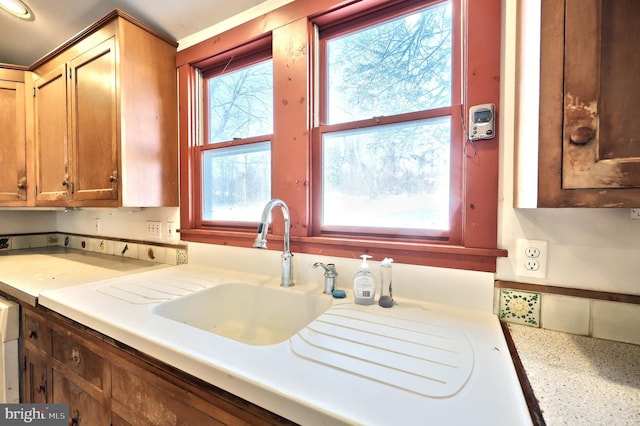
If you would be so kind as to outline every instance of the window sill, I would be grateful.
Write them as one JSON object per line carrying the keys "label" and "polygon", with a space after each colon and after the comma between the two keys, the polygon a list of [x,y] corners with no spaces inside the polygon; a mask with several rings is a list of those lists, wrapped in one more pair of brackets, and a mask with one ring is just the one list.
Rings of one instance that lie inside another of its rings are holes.
{"label": "window sill", "polygon": [[[381,260],[385,257],[392,257],[396,263],[410,264],[496,273],[496,258],[508,256],[507,250],[492,248],[474,248],[418,243],[394,242],[360,239],[350,239],[323,237],[307,237],[291,236],[291,251],[300,253],[358,259],[362,253],[372,255],[374,260]],[[196,229],[180,229],[181,239],[184,241],[251,248],[255,237],[255,233]],[[282,237],[270,235],[268,241],[273,242],[272,249],[280,250],[282,246]]]}

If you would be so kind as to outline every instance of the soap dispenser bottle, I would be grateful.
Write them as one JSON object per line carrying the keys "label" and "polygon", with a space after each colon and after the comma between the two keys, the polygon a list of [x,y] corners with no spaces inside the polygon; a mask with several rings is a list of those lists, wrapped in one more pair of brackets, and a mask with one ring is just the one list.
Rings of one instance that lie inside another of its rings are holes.
{"label": "soap dispenser bottle", "polygon": [[353,287],[355,302],[356,304],[367,305],[375,304],[375,284],[373,276],[369,270],[367,259],[373,257],[369,255],[361,255],[362,260],[360,272],[359,270],[354,277],[353,283]]}

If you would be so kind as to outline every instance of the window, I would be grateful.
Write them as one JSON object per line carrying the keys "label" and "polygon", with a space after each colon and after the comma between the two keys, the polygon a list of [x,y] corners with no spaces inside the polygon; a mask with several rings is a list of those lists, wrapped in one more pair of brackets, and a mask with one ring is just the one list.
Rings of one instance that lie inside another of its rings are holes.
{"label": "window", "polygon": [[[507,253],[497,248],[498,171],[498,138],[477,144],[472,155],[465,155],[466,139],[463,128],[469,106],[494,102],[499,113],[500,35],[501,0],[407,0],[403,1],[361,0],[346,4],[339,0],[323,0],[316,2],[291,2],[269,13],[181,51],[177,55],[180,107],[181,187],[181,238],[188,241],[251,247],[262,209],[268,198],[281,198],[288,204],[291,216],[291,245],[292,251],[353,258],[367,252],[377,260],[392,256],[396,262],[495,272],[496,258]],[[259,94],[267,79],[251,84],[246,91],[233,90],[238,75],[272,73],[272,92]],[[271,237],[280,239],[283,232],[281,221],[272,222]],[[232,104],[238,107],[238,115],[226,122]],[[272,127],[265,111],[271,97]],[[251,67],[265,66],[261,73]],[[235,95],[241,92],[248,96],[243,99]]]}
{"label": "window", "polygon": [[322,138],[322,218],[322,229],[333,229],[337,227],[360,228],[393,229],[395,234],[429,230],[448,231],[450,226],[449,214],[450,194],[450,121],[448,117],[399,123],[371,128],[325,133]]}
{"label": "window", "polygon": [[273,62],[269,59],[228,72],[227,63],[221,71],[205,78],[206,90],[208,134],[208,143],[222,142],[273,133]]}
{"label": "window", "polygon": [[203,151],[203,191],[202,195],[203,203],[202,217],[206,221],[233,222],[255,222],[255,218],[259,217],[265,204],[271,197],[271,191],[270,142],[265,142],[228,147]]}
{"label": "window", "polygon": [[262,57],[271,53],[267,50],[260,50],[238,57],[226,55],[210,67],[202,71],[204,100],[203,116],[206,132],[200,161],[202,165],[201,190],[202,209],[201,214],[202,223],[216,224],[244,222],[254,222],[261,213],[264,206],[271,198],[271,156],[270,141],[273,131],[273,61]]}
{"label": "window", "polygon": [[321,174],[322,189],[319,203],[323,206],[318,228],[325,232],[365,232],[383,235],[432,236],[449,240],[451,228],[458,229],[459,218],[453,216],[452,211],[459,211],[459,175],[452,172],[452,156],[461,152],[452,127],[460,122],[452,123],[452,99],[458,103],[459,82],[452,79],[454,66],[459,66],[459,60],[454,61],[452,9],[449,1],[418,8],[410,2],[406,8],[395,8],[390,12],[376,13],[320,27],[321,67],[321,97],[320,125],[322,165],[317,172]]}

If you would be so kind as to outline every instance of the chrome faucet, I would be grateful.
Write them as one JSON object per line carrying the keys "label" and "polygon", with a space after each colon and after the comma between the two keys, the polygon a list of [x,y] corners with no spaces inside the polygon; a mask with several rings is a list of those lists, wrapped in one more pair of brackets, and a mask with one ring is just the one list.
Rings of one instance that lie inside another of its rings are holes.
{"label": "chrome faucet", "polygon": [[318,268],[316,267],[321,266],[325,271],[324,275],[325,279],[324,284],[325,282],[325,288],[323,292],[325,294],[332,294],[336,287],[336,281],[338,274],[335,268],[335,264],[331,263],[326,265],[320,262],[313,263],[313,268]]}
{"label": "chrome faucet", "polygon": [[292,270],[292,254],[290,250],[290,219],[289,210],[285,202],[276,198],[269,201],[265,206],[262,214],[260,223],[257,230],[258,234],[252,247],[263,249],[267,249],[267,236],[271,212],[274,207],[280,206],[284,220],[284,243],[283,252],[281,256],[282,261],[281,286],[286,287],[294,286]]}

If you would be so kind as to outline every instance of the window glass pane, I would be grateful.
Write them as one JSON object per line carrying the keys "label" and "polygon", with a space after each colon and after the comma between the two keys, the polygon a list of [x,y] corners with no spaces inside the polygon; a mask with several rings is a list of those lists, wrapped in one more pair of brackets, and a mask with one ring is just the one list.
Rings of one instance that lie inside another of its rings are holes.
{"label": "window glass pane", "polygon": [[205,151],[202,156],[203,166],[203,220],[228,221],[240,221],[255,222],[259,221],[264,205],[271,199],[271,159],[270,142],[262,142],[226,148],[214,149]]}
{"label": "window glass pane", "polygon": [[327,134],[323,135],[323,225],[340,226],[444,230],[449,230],[450,145],[450,116],[438,118]]}
{"label": "window glass pane", "polygon": [[272,60],[268,60],[208,79],[209,109],[208,113],[209,133],[208,139],[209,143],[272,134],[273,130],[273,71]]}
{"label": "window glass pane", "polygon": [[328,124],[332,124],[417,111],[451,105],[451,95],[452,17],[450,4],[446,2],[424,10],[327,41],[328,82]]}

